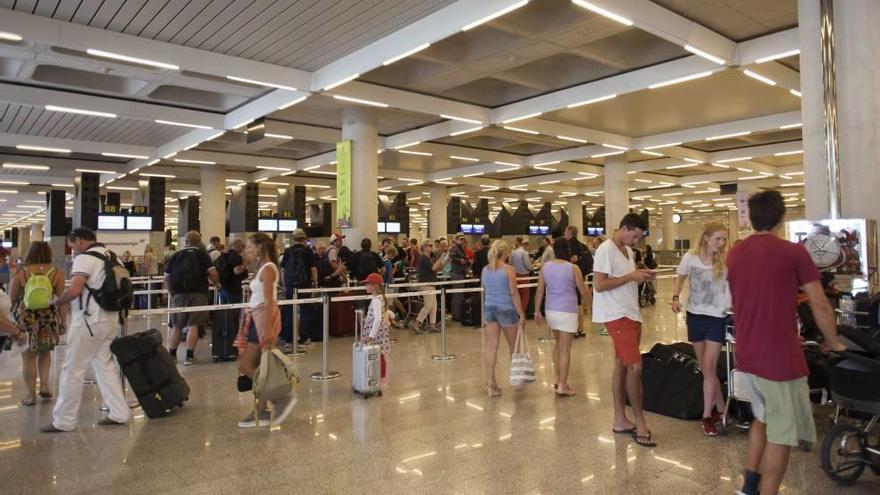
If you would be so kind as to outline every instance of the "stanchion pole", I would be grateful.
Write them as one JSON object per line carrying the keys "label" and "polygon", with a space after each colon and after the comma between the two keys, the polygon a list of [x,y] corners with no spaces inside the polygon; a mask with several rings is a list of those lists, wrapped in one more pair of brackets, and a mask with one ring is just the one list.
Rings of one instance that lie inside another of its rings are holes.
{"label": "stanchion pole", "polygon": [[151,312],[152,308],[152,286],[148,278],[147,289],[147,311],[148,309],[146,324],[147,322],[146,328],[148,329],[152,327],[152,316]]}
{"label": "stanchion pole", "polygon": [[445,311],[446,307],[445,300],[445,285],[442,285],[440,289],[440,311],[441,315],[440,320],[441,329],[440,338],[440,354],[431,355],[433,360],[443,361],[455,359],[457,357],[452,354],[447,354],[446,349],[446,324]]}
{"label": "stanchion pole", "polygon": [[[294,304],[291,309],[293,330],[293,335],[290,352],[286,354],[291,357],[301,357],[307,353],[299,349],[299,345],[298,343],[300,335],[299,326],[299,304]],[[293,298],[294,300],[298,299],[298,289],[294,287]]]}
{"label": "stanchion pole", "polygon": [[323,331],[322,354],[322,366],[320,372],[315,372],[311,374],[311,379],[316,380],[328,380],[337,378],[342,375],[337,371],[328,371],[329,327],[330,305],[330,296],[326,292],[323,296]]}

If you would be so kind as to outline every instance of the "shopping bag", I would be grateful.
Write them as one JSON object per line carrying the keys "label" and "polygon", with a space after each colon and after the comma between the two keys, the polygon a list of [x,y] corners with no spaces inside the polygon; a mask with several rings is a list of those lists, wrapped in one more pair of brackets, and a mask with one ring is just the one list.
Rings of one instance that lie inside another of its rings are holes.
{"label": "shopping bag", "polygon": [[528,347],[523,326],[520,325],[511,359],[510,370],[510,382],[511,386],[520,386],[535,382],[535,371],[531,356],[528,350]]}
{"label": "shopping bag", "polygon": [[260,366],[256,372],[253,383],[253,391],[256,399],[269,401],[280,399],[292,393],[299,380],[294,371],[294,366],[291,360],[278,349],[274,348],[262,351]]}

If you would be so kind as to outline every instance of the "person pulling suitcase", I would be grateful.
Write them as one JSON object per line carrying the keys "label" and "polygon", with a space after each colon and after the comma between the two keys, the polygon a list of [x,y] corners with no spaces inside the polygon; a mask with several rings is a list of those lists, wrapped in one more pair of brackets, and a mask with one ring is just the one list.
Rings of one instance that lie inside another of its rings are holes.
{"label": "person pulling suitcase", "polygon": [[370,273],[364,281],[367,291],[372,297],[364,321],[363,332],[359,339],[365,344],[376,344],[381,347],[380,364],[380,392],[387,387],[387,365],[386,356],[390,351],[389,333],[390,321],[388,316],[387,301],[385,295],[384,282],[382,276],[377,273]]}

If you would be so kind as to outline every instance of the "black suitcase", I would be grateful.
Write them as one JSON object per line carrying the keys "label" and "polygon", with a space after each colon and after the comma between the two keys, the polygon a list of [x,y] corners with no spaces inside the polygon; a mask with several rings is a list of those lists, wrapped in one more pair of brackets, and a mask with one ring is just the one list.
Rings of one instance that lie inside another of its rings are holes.
{"label": "black suitcase", "polygon": [[214,325],[212,331],[212,339],[211,346],[213,362],[226,361],[234,361],[237,357],[237,350],[234,345],[234,342],[239,330],[240,313],[240,309],[230,309],[216,312]]}
{"label": "black suitcase", "polygon": [[146,415],[150,418],[157,418],[169,415],[174,407],[182,407],[184,402],[189,398],[190,388],[178,372],[175,361],[162,345],[161,333],[154,328],[143,332],[117,339],[110,346],[111,351],[116,357],[130,385]]}
{"label": "black suitcase", "polygon": [[470,326],[476,328],[482,326],[481,298],[479,294],[471,293],[467,293],[463,303],[461,326]]}

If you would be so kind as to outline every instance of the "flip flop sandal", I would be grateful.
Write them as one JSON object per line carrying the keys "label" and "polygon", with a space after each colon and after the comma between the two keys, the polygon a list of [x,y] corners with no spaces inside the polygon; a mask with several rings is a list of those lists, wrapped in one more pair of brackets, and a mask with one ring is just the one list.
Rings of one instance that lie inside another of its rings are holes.
{"label": "flip flop sandal", "polygon": [[26,395],[21,401],[21,405],[24,406],[34,406],[36,403],[36,398],[32,395]]}
{"label": "flip flop sandal", "polygon": [[555,392],[557,396],[566,397],[575,396],[577,392],[573,389],[569,388],[564,390],[557,387]]}
{"label": "flip flop sandal", "polygon": [[653,441],[651,432],[648,432],[648,436],[642,436],[637,434],[637,432],[633,432],[632,436],[635,442],[639,445],[643,447],[652,448],[657,446],[656,442]]}
{"label": "flip flop sandal", "polygon": [[637,430],[636,426],[631,428],[622,430],[612,429],[613,434],[623,434],[632,436]]}
{"label": "flip flop sandal", "polygon": [[40,391],[39,394],[40,397],[44,399],[49,399],[53,398],[53,396],[52,392],[48,391]]}

